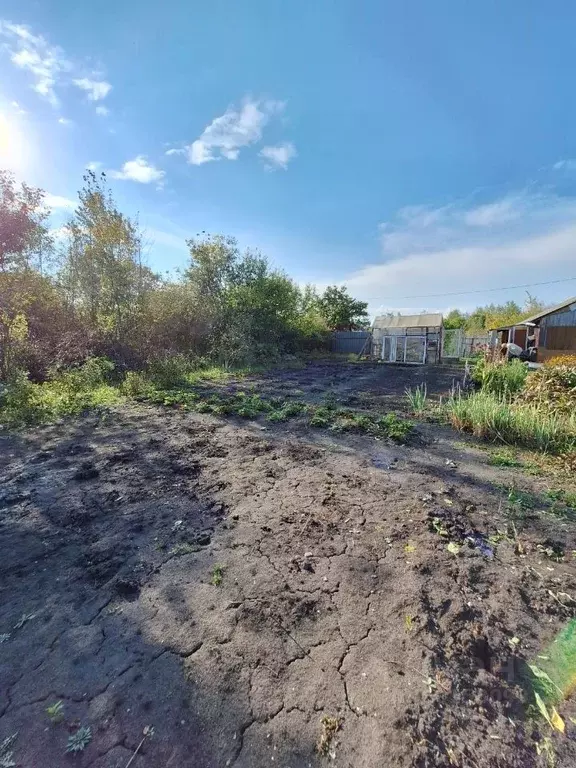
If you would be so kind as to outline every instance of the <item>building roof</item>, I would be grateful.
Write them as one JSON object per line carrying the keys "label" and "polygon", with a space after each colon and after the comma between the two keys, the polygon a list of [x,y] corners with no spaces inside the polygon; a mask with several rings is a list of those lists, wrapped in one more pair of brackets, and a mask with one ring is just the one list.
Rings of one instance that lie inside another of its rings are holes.
{"label": "building roof", "polygon": [[576,297],[572,297],[558,304],[543,310],[539,313],[524,319],[516,323],[509,325],[501,326],[490,330],[500,331],[510,329],[510,328],[525,325],[531,323],[536,323],[543,318],[565,308],[569,308],[571,305],[576,304]]}
{"label": "building roof", "polygon": [[432,313],[424,313],[416,315],[401,315],[389,313],[385,315],[377,316],[374,321],[372,329],[401,328],[441,327],[443,322],[443,318],[442,314]]}
{"label": "building roof", "polygon": [[564,301],[557,305],[548,308],[535,315],[532,316],[522,321],[523,323],[530,322],[536,322],[544,317],[554,313],[565,308],[569,308],[571,304],[576,304],[576,297],[572,297]]}

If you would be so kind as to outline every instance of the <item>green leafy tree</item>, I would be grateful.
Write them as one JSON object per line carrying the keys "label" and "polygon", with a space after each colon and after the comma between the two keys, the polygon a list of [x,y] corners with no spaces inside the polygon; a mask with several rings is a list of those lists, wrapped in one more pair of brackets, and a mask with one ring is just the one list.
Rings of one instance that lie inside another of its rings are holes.
{"label": "green leafy tree", "polygon": [[368,323],[367,303],[355,299],[349,295],[346,287],[330,286],[325,289],[318,302],[321,313],[325,320],[328,327],[332,330],[351,330],[366,327]]}
{"label": "green leafy tree", "polygon": [[462,329],[466,327],[469,317],[464,313],[457,309],[452,309],[444,318],[444,328],[448,330],[453,329]]}
{"label": "green leafy tree", "polygon": [[150,291],[156,287],[158,278],[143,264],[141,237],[137,223],[120,212],[107,188],[104,173],[98,179],[92,171],[84,177],[85,184],[79,193],[79,205],[67,227],[69,238],[63,253],[63,265],[60,277],[68,298],[73,305],[86,316],[93,327],[110,334],[116,339],[123,340],[138,320]]}

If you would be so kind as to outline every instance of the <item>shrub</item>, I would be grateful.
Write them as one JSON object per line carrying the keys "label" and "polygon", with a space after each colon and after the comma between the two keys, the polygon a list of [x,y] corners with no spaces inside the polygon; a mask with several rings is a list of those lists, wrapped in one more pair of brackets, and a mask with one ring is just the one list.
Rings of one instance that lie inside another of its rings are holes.
{"label": "shrub", "polygon": [[179,354],[168,357],[155,359],[150,362],[148,368],[148,375],[153,384],[162,389],[175,389],[187,383],[187,374],[192,370],[193,366],[190,361],[185,355]]}
{"label": "shrub", "polygon": [[134,371],[129,371],[126,375],[121,387],[122,392],[128,397],[131,397],[137,399],[148,397],[151,393],[153,389],[153,385],[143,373]]}
{"label": "shrub", "polygon": [[472,373],[473,380],[478,383],[483,391],[499,395],[513,395],[521,391],[525,384],[528,373],[527,366],[519,360],[508,361],[504,360],[490,360],[484,355],[477,360]]}
{"label": "shrub", "polygon": [[569,415],[576,412],[576,356],[563,356],[551,359],[529,377],[522,395],[522,400],[537,405],[550,411]]}

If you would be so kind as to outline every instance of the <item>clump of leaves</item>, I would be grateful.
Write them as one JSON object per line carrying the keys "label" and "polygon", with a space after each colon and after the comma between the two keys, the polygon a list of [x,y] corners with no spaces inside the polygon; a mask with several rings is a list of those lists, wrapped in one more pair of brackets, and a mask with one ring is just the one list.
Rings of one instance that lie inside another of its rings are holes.
{"label": "clump of leaves", "polygon": [[18,735],[18,731],[3,740],[0,744],[0,768],[13,768],[17,765],[13,758],[14,758],[14,754],[12,747]]}
{"label": "clump of leaves", "polygon": [[217,564],[212,568],[210,583],[214,586],[218,587],[222,585],[224,573],[224,566]]}
{"label": "clump of leaves", "polygon": [[408,614],[406,614],[404,619],[405,627],[408,632],[412,631],[412,630],[414,626],[414,617]]}
{"label": "clump of leaves", "polygon": [[460,547],[457,543],[453,542],[449,542],[446,547],[449,552],[454,555],[458,555],[460,551]]}
{"label": "clump of leaves", "polygon": [[416,547],[412,544],[411,543],[407,543],[404,547],[404,553],[408,555],[413,553],[416,551]]}
{"label": "clump of leaves", "polygon": [[321,724],[322,728],[319,740],[317,746],[317,752],[322,755],[328,755],[332,743],[336,734],[341,726],[341,719],[325,715],[324,715],[321,720]]}
{"label": "clump of leaves", "polygon": [[50,721],[54,724],[58,724],[64,720],[64,707],[63,702],[60,700],[46,707],[46,713]]}
{"label": "clump of leaves", "polygon": [[90,726],[81,726],[75,733],[70,735],[67,742],[66,753],[78,753],[84,751],[90,743],[92,739],[92,732]]}

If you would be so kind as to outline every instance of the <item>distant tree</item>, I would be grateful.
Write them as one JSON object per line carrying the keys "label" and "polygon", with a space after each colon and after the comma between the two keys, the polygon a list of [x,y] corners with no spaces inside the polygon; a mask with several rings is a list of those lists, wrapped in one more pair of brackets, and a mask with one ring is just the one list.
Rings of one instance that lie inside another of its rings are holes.
{"label": "distant tree", "polygon": [[355,299],[349,295],[346,287],[328,286],[319,299],[319,308],[330,330],[351,330],[366,327],[368,323],[367,303]]}
{"label": "distant tree", "polygon": [[43,190],[29,186],[24,183],[18,186],[12,173],[0,169],[0,272],[33,268],[43,271],[45,259],[52,253],[53,243],[46,224],[50,212],[44,205],[45,194]]}
{"label": "distant tree", "polygon": [[466,314],[457,309],[452,309],[446,316],[444,319],[444,329],[462,329],[466,327],[469,318]]}

